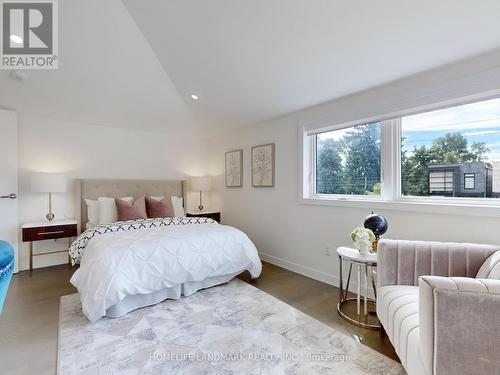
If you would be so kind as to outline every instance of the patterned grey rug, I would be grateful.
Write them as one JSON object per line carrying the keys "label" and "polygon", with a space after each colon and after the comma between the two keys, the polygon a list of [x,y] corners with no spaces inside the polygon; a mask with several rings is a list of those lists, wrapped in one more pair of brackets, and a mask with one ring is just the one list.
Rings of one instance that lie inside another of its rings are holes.
{"label": "patterned grey rug", "polygon": [[78,293],[61,297],[59,328],[58,374],[215,374],[372,374],[389,375],[406,373],[398,363],[361,344],[260,290],[236,279],[227,284],[200,291],[189,297],[175,301],[169,300],[153,306],[137,310],[117,319],[103,318],[91,325],[82,313]]}

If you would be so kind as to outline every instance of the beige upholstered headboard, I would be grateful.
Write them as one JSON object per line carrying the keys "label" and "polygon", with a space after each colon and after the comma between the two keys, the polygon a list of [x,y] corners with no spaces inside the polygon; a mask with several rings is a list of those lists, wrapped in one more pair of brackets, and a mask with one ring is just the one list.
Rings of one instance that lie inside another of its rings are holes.
{"label": "beige upholstered headboard", "polygon": [[96,199],[99,197],[122,197],[129,196],[138,197],[142,195],[158,196],[169,195],[176,196],[184,198],[184,207],[187,207],[186,196],[187,198],[187,185],[186,181],[180,180],[137,180],[95,179],[83,179],[76,185],[79,190],[78,199],[79,201],[77,205],[81,211],[77,217],[81,217],[80,228],[83,231],[88,220],[87,215],[87,207],[84,199]]}

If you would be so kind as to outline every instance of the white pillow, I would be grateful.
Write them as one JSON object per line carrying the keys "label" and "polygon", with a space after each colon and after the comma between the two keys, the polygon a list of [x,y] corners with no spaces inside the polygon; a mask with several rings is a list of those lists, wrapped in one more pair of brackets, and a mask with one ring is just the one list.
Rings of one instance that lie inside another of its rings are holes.
{"label": "white pillow", "polygon": [[480,268],[476,276],[477,279],[491,279],[500,280],[500,250],[490,255]]}
{"label": "white pillow", "polygon": [[85,200],[87,207],[87,214],[88,222],[93,226],[99,224],[99,207],[98,200],[94,200],[86,199]]}
{"label": "white pillow", "polygon": [[185,216],[185,212],[183,206],[183,198],[176,197],[172,197],[172,203],[175,217],[183,217]]}
{"label": "white pillow", "polygon": [[89,229],[97,225],[98,224],[90,223],[92,222],[87,222],[85,226],[85,229]]}
{"label": "white pillow", "polygon": [[[118,218],[118,214],[116,204],[114,198],[102,197],[98,197],[99,211],[99,224],[107,224],[116,222]],[[122,199],[130,203],[133,203],[133,197],[123,197]]]}
{"label": "white pillow", "polygon": [[[180,198],[175,196],[171,196],[171,199],[175,217],[183,217],[185,216],[185,212],[183,206],[183,198]],[[153,199],[158,201],[163,200],[164,196],[160,197],[150,197]]]}

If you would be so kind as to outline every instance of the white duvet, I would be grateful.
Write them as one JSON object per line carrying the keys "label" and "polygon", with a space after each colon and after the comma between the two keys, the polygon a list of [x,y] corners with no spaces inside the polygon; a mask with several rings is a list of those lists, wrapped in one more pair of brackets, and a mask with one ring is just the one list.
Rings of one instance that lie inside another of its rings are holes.
{"label": "white duvet", "polygon": [[96,230],[90,229],[82,234],[72,246],[72,258],[79,243],[78,256],[80,260],[80,266],[71,279],[71,283],[77,288],[80,295],[83,312],[92,322],[105,315],[108,308],[115,305],[126,297],[131,295],[152,293],[167,288],[177,287],[187,282],[202,281],[211,277],[237,274],[247,269],[254,278],[259,276],[262,266],[255,246],[244,233],[232,227],[218,224],[212,221],[201,223],[184,219],[185,223],[172,225],[149,227],[142,226],[124,229],[119,225],[114,224],[115,230],[108,231],[108,227],[102,226],[100,232],[96,234]]}

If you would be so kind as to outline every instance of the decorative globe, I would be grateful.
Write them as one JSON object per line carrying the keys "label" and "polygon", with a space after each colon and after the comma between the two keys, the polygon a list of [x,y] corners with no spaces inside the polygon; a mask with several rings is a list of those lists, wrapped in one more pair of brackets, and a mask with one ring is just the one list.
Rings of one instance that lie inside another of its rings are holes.
{"label": "decorative globe", "polygon": [[366,218],[364,222],[364,227],[371,230],[375,235],[378,238],[386,232],[388,228],[388,223],[386,219],[382,215],[372,214],[367,217]]}

